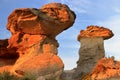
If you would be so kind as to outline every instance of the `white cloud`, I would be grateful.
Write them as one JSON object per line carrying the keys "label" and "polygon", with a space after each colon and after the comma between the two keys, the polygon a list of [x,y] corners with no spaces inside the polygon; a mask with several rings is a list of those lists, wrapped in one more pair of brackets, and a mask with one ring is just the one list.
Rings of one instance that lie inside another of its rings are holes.
{"label": "white cloud", "polygon": [[61,2],[67,4],[70,8],[76,12],[81,13],[87,13],[86,7],[87,8],[91,2],[88,0],[76,0],[78,1],[72,0],[69,1],[65,0],[61,0]]}
{"label": "white cloud", "polygon": [[65,70],[70,70],[76,67],[77,66],[76,63],[78,59],[78,58],[74,56],[75,57],[66,57],[62,58],[63,62],[65,65],[64,64],[65,69],[64,67]]}
{"label": "white cloud", "polygon": [[115,15],[117,16],[113,16],[106,21],[97,23],[102,26],[106,27],[112,30],[114,34],[113,38],[110,39],[105,41],[105,49],[107,53],[107,55],[114,56],[115,56],[116,60],[120,60],[120,15]]}

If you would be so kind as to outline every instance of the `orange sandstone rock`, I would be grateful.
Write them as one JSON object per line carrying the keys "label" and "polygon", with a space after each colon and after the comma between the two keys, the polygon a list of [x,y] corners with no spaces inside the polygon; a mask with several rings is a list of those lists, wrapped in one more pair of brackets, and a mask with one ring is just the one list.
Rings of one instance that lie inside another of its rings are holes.
{"label": "orange sandstone rock", "polygon": [[101,59],[100,59],[90,74],[91,74],[91,80],[96,80],[94,79],[99,80],[107,80],[105,79],[112,80],[119,80],[120,78],[120,67],[119,63],[120,63],[119,61],[115,61],[114,58],[103,58]]}
{"label": "orange sandstone rock", "polygon": [[17,75],[21,75],[22,74],[16,71],[19,71],[23,72],[23,74],[28,72],[34,74],[38,75],[38,76],[50,74],[60,70],[64,67],[63,63],[59,57],[55,55],[50,53],[45,53],[47,54],[40,54],[30,58],[29,59],[25,61],[24,59],[18,60],[13,68],[13,70],[16,74],[17,72]]}
{"label": "orange sandstone rock", "polygon": [[[8,45],[7,48],[10,49],[15,49],[16,54],[20,56],[17,59],[17,60],[10,71],[10,72],[15,74],[18,75],[24,75],[24,73],[30,72],[30,73],[38,75],[39,78],[41,78],[41,76],[46,80],[47,78],[51,78],[51,76],[55,77],[56,80],[59,80],[59,78],[63,71],[64,65],[60,58],[57,56],[58,52],[57,47],[58,49],[59,45],[56,39],[55,39],[58,34],[72,26],[74,22],[76,17],[74,12],[72,10],[71,11],[67,5],[59,3],[50,3],[45,5],[39,9],[31,8],[24,8],[16,9],[9,15],[7,24],[7,28],[12,34],[12,35],[8,41]],[[1,53],[0,55],[1,57]]]}
{"label": "orange sandstone rock", "polygon": [[21,9],[17,9],[12,12],[8,18],[7,29],[11,31],[12,34],[13,32],[13,34],[17,32],[29,34],[40,35],[46,35],[50,37],[54,37],[66,29],[72,26],[74,22],[75,18],[75,16],[74,12],[69,9],[68,6],[60,3],[49,3],[51,4],[44,5],[41,9],[37,9],[33,8],[32,9],[28,8]]}
{"label": "orange sandstone rock", "polygon": [[84,37],[101,37],[105,40],[106,39],[112,38],[110,37],[114,36],[113,32],[110,30],[106,28],[92,25],[90,26],[88,26],[86,30],[81,30],[79,35],[78,36],[78,40],[79,40]]}
{"label": "orange sandstone rock", "polygon": [[0,73],[6,72],[10,72],[10,71],[12,67],[11,65],[7,66],[0,67]]}
{"label": "orange sandstone rock", "polygon": [[44,35],[34,35],[26,34],[16,33],[18,34],[13,34],[12,36],[9,40],[9,44],[8,48],[17,48],[17,53],[18,51],[19,55],[27,54],[31,53],[36,54],[44,53],[48,51],[52,53],[57,54],[57,48],[59,45],[57,41],[58,40],[52,39]]}

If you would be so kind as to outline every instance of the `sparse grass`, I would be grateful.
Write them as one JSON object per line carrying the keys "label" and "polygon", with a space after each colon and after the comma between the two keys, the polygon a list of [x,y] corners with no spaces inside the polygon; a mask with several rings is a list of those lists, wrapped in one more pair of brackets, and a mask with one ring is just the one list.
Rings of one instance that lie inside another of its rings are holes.
{"label": "sparse grass", "polygon": [[57,78],[53,77],[49,79],[44,79],[47,80],[57,80],[55,79]]}
{"label": "sparse grass", "polygon": [[[36,76],[32,74],[28,73],[27,73],[22,77],[18,77],[14,75],[12,75],[8,72],[2,72],[4,73],[0,73],[0,80],[36,80]],[[59,80],[55,78],[57,77],[52,77],[52,75],[50,79],[44,79],[47,80]]]}
{"label": "sparse grass", "polygon": [[22,77],[18,79],[21,80],[36,80],[36,79],[35,75],[31,74],[32,73],[27,73]]}
{"label": "sparse grass", "polygon": [[8,72],[4,72],[0,74],[0,80],[17,80],[17,77],[13,75],[9,75],[11,74]]}
{"label": "sparse grass", "polygon": [[33,75],[29,73],[25,74],[24,76],[20,78],[14,75],[12,75],[8,72],[2,72],[4,73],[0,73],[0,80],[36,80],[36,77]]}

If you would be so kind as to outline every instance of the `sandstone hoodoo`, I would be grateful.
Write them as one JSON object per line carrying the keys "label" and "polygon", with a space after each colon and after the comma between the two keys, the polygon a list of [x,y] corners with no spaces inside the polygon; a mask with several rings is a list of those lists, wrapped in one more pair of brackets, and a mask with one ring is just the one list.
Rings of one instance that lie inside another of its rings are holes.
{"label": "sandstone hoodoo", "polygon": [[23,75],[28,72],[31,73],[36,74],[37,78],[38,77],[42,76],[44,79],[50,78],[52,76],[58,80],[60,76],[62,73],[64,66],[62,60],[57,56],[58,52],[57,48],[59,47],[59,43],[57,42],[56,37],[58,34],[72,26],[74,22],[76,17],[75,13],[71,10],[69,8],[67,5],[59,3],[50,3],[45,5],[39,9],[33,8],[26,8],[16,9],[9,15],[7,24],[7,28],[12,34],[11,38],[8,40],[8,44],[7,48],[11,49],[15,48],[16,49],[16,53],[19,54],[19,57],[11,69],[10,72],[20,76]]}
{"label": "sandstone hoodoo", "polygon": [[111,38],[113,35],[112,31],[106,28],[101,27],[97,26],[88,26],[86,30],[81,30],[79,35],[78,36],[78,41],[80,41],[81,45],[79,51],[79,59],[77,63],[77,67],[74,75],[73,76],[77,78],[77,77],[81,79],[81,78],[91,71],[96,64],[98,60],[104,57],[105,56],[104,45],[104,40]]}

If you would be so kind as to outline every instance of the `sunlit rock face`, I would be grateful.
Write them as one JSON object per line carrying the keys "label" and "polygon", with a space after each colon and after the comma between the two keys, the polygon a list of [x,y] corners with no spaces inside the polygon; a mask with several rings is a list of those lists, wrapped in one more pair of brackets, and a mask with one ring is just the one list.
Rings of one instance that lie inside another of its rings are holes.
{"label": "sunlit rock face", "polygon": [[77,67],[75,73],[74,75],[73,73],[73,77],[77,78],[81,78],[80,79],[91,71],[96,64],[98,60],[104,57],[105,56],[104,43],[104,39],[107,39],[112,37],[113,35],[112,31],[106,28],[95,26],[88,26],[86,30],[84,30],[80,31],[80,34],[78,36],[78,41],[80,41],[81,45],[80,44],[79,55],[79,59],[77,63]]}
{"label": "sunlit rock face", "polygon": [[74,22],[76,16],[75,16],[74,12],[69,9],[67,5],[58,3],[50,3],[45,5],[39,9],[31,8],[27,8],[17,9],[12,12],[9,16],[8,18],[7,29],[11,31],[12,35],[13,34],[17,32],[29,34],[36,35],[45,35],[49,37],[53,37],[53,38],[60,33],[66,29],[72,26]]}
{"label": "sunlit rock face", "polygon": [[111,58],[104,58],[100,59],[96,65],[91,73],[91,78],[92,80],[97,79],[101,79],[106,80],[107,79],[111,80],[112,78],[119,77],[120,80],[120,62],[119,61],[115,61],[113,56],[112,58]]}
{"label": "sunlit rock face", "polygon": [[103,58],[99,60],[98,61],[96,65],[93,69],[89,74],[89,76],[86,75],[84,78],[88,79],[89,78],[91,80],[120,80],[120,61],[116,61],[115,62],[114,57],[110,57],[112,58]]}
{"label": "sunlit rock face", "polygon": [[52,53],[57,55],[58,51],[57,52],[57,48],[59,45],[57,41],[57,40],[50,38],[45,35],[34,35],[26,34],[16,33],[18,34],[14,34],[9,40],[9,44],[8,48],[17,48],[17,51],[21,57],[22,55],[30,53],[31,55],[40,54],[48,52]]}
{"label": "sunlit rock face", "polygon": [[[50,3],[45,5],[39,9],[33,8],[24,8],[16,9],[9,15],[7,24],[7,28],[12,34],[12,35],[8,41],[8,45],[7,48],[12,49],[16,49],[16,53],[20,56],[19,57],[13,66],[11,70],[10,68],[10,72],[17,75],[23,76],[25,72],[26,73],[29,72],[39,76],[45,76],[42,78],[47,79],[46,76],[49,75],[49,79],[52,76],[59,80],[59,78],[63,71],[64,65],[61,59],[57,56],[58,52],[57,47],[58,49],[59,45],[56,39],[56,37],[58,34],[72,26],[74,22],[76,17],[73,11],[71,11],[67,5],[59,3]],[[55,74],[59,74],[58,76]]]}
{"label": "sunlit rock face", "polygon": [[86,30],[81,30],[79,35],[78,36],[77,40],[78,38],[78,42],[81,38],[88,37],[88,38],[91,37],[89,38],[94,37],[102,37],[104,41],[105,40],[108,39],[114,36],[113,32],[110,30],[106,28],[92,25],[88,26]]}
{"label": "sunlit rock face", "polygon": [[[22,75],[27,74],[25,73],[30,73],[35,75],[35,76],[39,78],[40,76],[44,76],[46,78],[44,79],[51,78],[52,78],[52,76],[56,78],[60,78],[60,76],[63,71],[64,66],[62,61],[58,56],[51,53],[47,53],[43,54],[40,54],[33,57],[28,58],[26,59],[28,60],[24,60],[24,58],[19,59],[15,64],[14,68],[13,66],[13,71],[14,69],[16,73],[21,76]],[[46,76],[49,75],[48,77]],[[29,55],[27,56],[29,57]]]}

